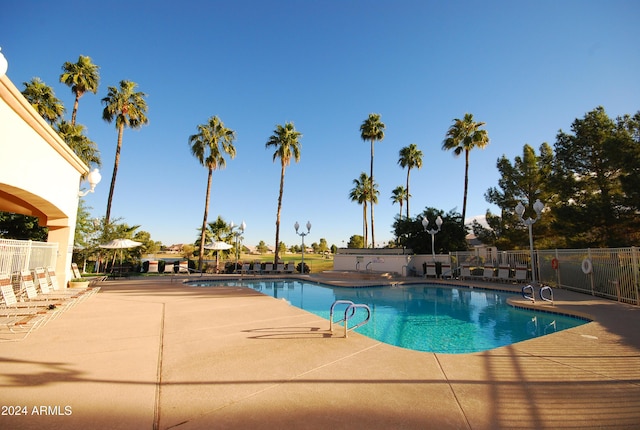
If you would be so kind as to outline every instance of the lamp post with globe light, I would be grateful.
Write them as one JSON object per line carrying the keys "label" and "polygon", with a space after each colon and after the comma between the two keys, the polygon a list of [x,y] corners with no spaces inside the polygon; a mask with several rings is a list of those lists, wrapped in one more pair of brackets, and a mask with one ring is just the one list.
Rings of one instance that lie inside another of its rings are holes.
{"label": "lamp post with globe light", "polygon": [[442,217],[438,216],[435,222],[437,229],[427,229],[429,222],[427,218],[425,216],[422,220],[422,224],[425,232],[426,232],[431,235],[432,249],[432,255],[434,263],[435,261],[435,252],[434,239],[436,234],[441,231],[441,227],[443,223]]}
{"label": "lamp post with globe light", "polygon": [[300,227],[299,223],[296,221],[294,225],[295,230],[298,235],[302,237],[302,255],[301,270],[301,274],[304,274],[305,270],[304,261],[304,254],[305,248],[304,241],[304,237],[310,233],[311,225],[312,224],[308,221],[306,224],[307,231],[306,233],[298,231]]}
{"label": "lamp post with globe light", "polygon": [[523,217],[525,210],[525,208],[520,201],[515,208],[515,211],[519,218],[528,228],[530,247],[531,268],[532,272],[532,283],[534,286],[537,284],[536,275],[536,270],[534,253],[534,249],[532,229],[532,225],[539,219],[544,208],[544,204],[538,199],[536,199],[533,208],[536,213],[536,217],[532,218],[530,217],[526,219]]}

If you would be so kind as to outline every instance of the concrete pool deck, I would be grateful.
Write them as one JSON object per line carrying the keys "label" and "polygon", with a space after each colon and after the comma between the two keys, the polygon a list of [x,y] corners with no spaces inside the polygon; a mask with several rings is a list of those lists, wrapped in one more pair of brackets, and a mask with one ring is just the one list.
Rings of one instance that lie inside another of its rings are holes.
{"label": "concrete pool deck", "polygon": [[[102,282],[100,291],[67,311],[19,342],[0,342],[0,428],[23,429],[59,428],[64,429],[378,429],[637,428],[640,418],[640,308],[563,290],[555,290],[555,308],[590,316],[595,320],[582,326],[486,352],[457,355],[416,352],[387,345],[354,333],[347,339],[328,333],[328,321],[250,289],[234,287],[192,288],[183,286],[180,279],[160,276]],[[15,416],[16,406],[26,406],[26,415]]]}

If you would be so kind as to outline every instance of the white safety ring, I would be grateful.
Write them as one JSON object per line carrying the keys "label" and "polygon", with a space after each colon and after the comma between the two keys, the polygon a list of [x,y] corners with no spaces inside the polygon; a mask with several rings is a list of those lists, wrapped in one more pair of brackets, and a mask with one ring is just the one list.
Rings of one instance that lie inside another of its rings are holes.
{"label": "white safety ring", "polygon": [[585,258],[582,262],[582,263],[581,267],[584,274],[589,274],[592,272],[593,268],[591,260],[587,258]]}

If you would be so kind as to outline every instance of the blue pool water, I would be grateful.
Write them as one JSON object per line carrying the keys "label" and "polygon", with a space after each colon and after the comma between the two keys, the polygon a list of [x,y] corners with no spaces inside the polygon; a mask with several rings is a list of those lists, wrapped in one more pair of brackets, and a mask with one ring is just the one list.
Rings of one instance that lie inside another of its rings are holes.
{"label": "blue pool water", "polygon": [[[364,335],[395,346],[421,351],[445,353],[468,353],[488,350],[578,326],[587,322],[582,319],[556,314],[515,308],[507,304],[507,297],[514,297],[516,293],[452,286],[442,286],[431,284],[413,284],[409,285],[359,288],[344,288],[292,280],[234,280],[230,281],[215,281],[187,282],[192,287],[212,287],[224,285],[248,287],[279,299],[287,300],[290,304],[320,316],[328,320],[332,303],[337,300],[347,300],[368,305],[372,312],[370,321],[355,331]],[[349,328],[366,316],[366,311],[359,310],[349,324]],[[334,321],[344,317],[345,306],[335,308]],[[345,329],[341,326],[334,326],[334,332],[342,334]]]}

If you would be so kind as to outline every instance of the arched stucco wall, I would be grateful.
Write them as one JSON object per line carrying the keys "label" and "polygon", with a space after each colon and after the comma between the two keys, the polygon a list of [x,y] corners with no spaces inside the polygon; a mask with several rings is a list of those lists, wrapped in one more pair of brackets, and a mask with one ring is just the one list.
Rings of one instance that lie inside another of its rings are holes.
{"label": "arched stucco wall", "polygon": [[36,216],[39,220],[39,224],[49,228],[48,242],[58,242],[59,248],[56,271],[62,286],[69,279],[78,204],[79,200],[78,194],[81,177],[87,174],[89,169],[59,137],[55,131],[33,109],[7,76],[2,76],[0,83],[0,210],[10,212]]}

